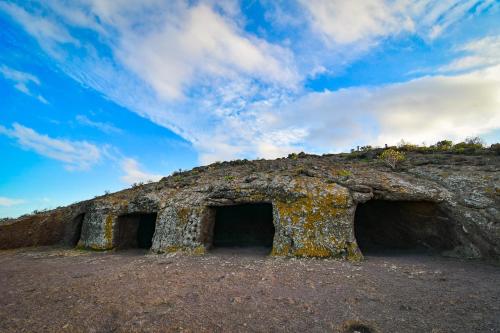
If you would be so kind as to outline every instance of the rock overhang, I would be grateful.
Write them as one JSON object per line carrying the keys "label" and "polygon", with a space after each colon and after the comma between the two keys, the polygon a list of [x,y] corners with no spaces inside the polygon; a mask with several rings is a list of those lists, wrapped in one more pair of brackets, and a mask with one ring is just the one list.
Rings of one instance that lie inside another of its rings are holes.
{"label": "rock overhang", "polygon": [[[459,232],[460,243],[455,252],[463,256],[498,257],[500,253],[499,243],[500,229],[498,218],[498,162],[498,156],[489,156],[487,166],[475,164],[471,157],[470,164],[457,166],[444,159],[439,159],[439,163],[411,165],[401,170],[391,170],[375,163],[343,160],[334,155],[321,157],[307,155],[297,159],[226,162],[198,168],[165,178],[158,182],[115,193],[62,209],[59,217],[51,217],[63,225],[77,214],[84,214],[79,246],[99,250],[116,248],[117,219],[124,214],[157,213],[157,219],[151,250],[156,252],[188,251],[201,253],[210,248],[210,224],[213,219],[213,207],[246,203],[268,203],[272,205],[275,231],[272,254],[288,256],[335,257],[357,260],[362,258],[354,234],[354,218],[357,205],[371,200],[408,201],[420,201],[437,203],[450,216]],[[467,190],[463,188],[464,183],[475,188]]]}

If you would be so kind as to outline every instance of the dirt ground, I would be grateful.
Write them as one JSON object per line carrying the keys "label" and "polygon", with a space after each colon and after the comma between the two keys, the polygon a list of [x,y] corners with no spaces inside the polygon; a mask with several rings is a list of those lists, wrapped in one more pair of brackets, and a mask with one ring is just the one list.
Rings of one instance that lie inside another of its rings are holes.
{"label": "dirt ground", "polygon": [[46,247],[0,251],[0,332],[364,332],[500,332],[500,267],[486,263],[418,254],[379,255],[369,256],[362,264],[333,260],[269,258],[258,249],[230,249],[215,251],[203,256],[175,255],[157,255],[135,250],[102,253]]}

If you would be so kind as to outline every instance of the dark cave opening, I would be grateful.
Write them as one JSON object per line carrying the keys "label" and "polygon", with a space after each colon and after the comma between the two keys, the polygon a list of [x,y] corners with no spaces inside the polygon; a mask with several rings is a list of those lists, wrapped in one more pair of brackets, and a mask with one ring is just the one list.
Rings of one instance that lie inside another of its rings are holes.
{"label": "dark cave opening", "polygon": [[224,247],[263,247],[270,248],[272,247],[275,230],[273,222],[273,211],[272,204],[268,203],[250,203],[248,204],[241,204],[229,206],[220,206],[211,208],[215,211],[215,220],[213,228],[213,247],[217,248]]}
{"label": "dark cave opening", "polygon": [[117,234],[115,246],[120,249],[129,248],[138,248],[149,249],[151,248],[156,224],[157,213],[134,213],[119,216],[117,222]]}
{"label": "dark cave opening", "polygon": [[67,245],[74,247],[77,245],[80,239],[81,235],[83,222],[85,214],[83,213],[78,215],[72,220],[70,227],[71,230],[67,233],[68,235],[66,241],[65,241]]}
{"label": "dark cave opening", "polygon": [[457,244],[457,237],[450,219],[438,204],[432,202],[418,201],[398,201],[372,200],[363,204],[359,204],[356,210],[354,222],[355,235],[359,248],[363,254],[386,252],[396,253],[405,251],[418,252],[439,253],[443,251],[453,249]]}

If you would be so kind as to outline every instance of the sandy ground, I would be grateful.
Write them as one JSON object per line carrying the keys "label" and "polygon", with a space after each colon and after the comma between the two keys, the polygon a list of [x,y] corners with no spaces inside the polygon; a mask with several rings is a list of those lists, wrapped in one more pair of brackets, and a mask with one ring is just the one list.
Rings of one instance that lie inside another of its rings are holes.
{"label": "sandy ground", "polygon": [[18,250],[0,251],[0,332],[356,332],[500,332],[500,267],[491,264],[419,254],[408,254],[368,256],[366,261],[357,264],[334,260],[269,258],[260,250],[221,250],[202,256],[148,254],[143,251],[126,251],[101,253],[45,247]]}

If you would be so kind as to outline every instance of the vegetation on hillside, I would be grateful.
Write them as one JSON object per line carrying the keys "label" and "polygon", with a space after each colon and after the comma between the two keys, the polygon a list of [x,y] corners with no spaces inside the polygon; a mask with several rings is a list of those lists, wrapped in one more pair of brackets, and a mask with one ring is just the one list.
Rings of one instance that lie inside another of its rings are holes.
{"label": "vegetation on hillside", "polygon": [[391,169],[395,169],[397,165],[401,162],[405,160],[405,156],[404,152],[392,149],[386,149],[379,155],[379,159],[383,161],[387,166],[391,167]]}
{"label": "vegetation on hillside", "polygon": [[369,152],[391,150],[401,152],[410,152],[431,153],[438,152],[462,154],[472,154],[491,153],[500,154],[500,143],[493,144],[489,147],[486,147],[483,140],[478,137],[470,137],[461,142],[454,143],[450,140],[443,140],[429,146],[424,144],[420,145],[415,144],[402,140],[401,140],[399,144],[395,146],[385,146],[384,148],[368,146],[359,146],[355,149],[351,149],[351,154],[356,155],[363,154]]}

